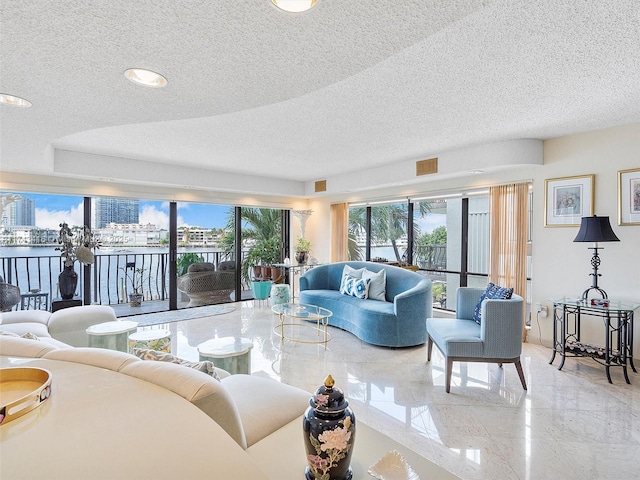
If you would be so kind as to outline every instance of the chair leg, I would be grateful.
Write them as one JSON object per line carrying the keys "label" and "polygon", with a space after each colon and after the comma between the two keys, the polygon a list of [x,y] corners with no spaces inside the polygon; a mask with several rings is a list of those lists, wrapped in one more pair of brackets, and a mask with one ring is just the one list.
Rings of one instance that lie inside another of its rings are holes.
{"label": "chair leg", "polygon": [[450,388],[451,378],[452,374],[453,360],[448,357],[446,357],[445,371],[446,385],[446,393],[450,393]]}
{"label": "chair leg", "polygon": [[429,362],[431,358],[432,349],[433,345],[433,341],[431,337],[429,336],[428,335],[427,354],[427,362]]}
{"label": "chair leg", "polygon": [[522,367],[520,359],[518,358],[514,363],[518,373],[522,386],[524,390],[527,390],[527,387]]}

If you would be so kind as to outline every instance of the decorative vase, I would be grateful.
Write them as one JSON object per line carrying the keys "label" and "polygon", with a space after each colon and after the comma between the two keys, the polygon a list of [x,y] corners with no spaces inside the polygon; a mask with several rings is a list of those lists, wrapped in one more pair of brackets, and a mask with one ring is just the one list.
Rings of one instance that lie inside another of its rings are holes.
{"label": "decorative vase", "polygon": [[309,401],[310,405],[303,416],[303,431],[308,465],[305,471],[306,480],[351,480],[353,476],[350,464],[356,433],[356,422],[355,415],[349,407],[342,391],[334,386],[334,379],[329,375],[325,380],[324,385],[319,387]]}
{"label": "decorative vase", "polygon": [[76,291],[77,284],[78,280],[78,276],[73,267],[73,265],[65,266],[63,270],[59,275],[58,279],[58,283],[60,294],[62,299],[68,300],[73,298]]}
{"label": "decorative vase", "polygon": [[308,252],[300,251],[302,252],[296,252],[295,258],[299,265],[303,265],[306,264],[307,260]]}

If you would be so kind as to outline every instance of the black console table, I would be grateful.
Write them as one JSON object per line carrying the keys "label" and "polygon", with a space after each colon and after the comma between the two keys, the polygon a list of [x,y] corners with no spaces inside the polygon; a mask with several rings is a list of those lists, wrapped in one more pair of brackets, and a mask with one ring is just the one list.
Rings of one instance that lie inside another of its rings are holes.
{"label": "black console table", "polygon": [[[627,303],[610,300],[608,306],[591,305],[590,300],[572,299],[564,298],[553,301],[554,307],[553,324],[553,353],[549,363],[552,364],[557,353],[562,357],[558,370],[562,369],[567,356],[573,356],[590,357],[604,366],[609,383],[612,383],[609,367],[616,366],[622,367],[626,383],[630,384],[627,368],[628,363],[634,372],[637,372],[633,362],[633,323],[634,311],[640,307],[639,303]],[[605,329],[604,346],[597,346],[581,342],[581,324],[582,316],[602,318]]]}
{"label": "black console table", "polygon": [[78,297],[74,297],[71,299],[63,299],[59,297],[52,300],[52,313],[62,309],[71,307],[75,306],[79,306],[83,305],[82,300]]}

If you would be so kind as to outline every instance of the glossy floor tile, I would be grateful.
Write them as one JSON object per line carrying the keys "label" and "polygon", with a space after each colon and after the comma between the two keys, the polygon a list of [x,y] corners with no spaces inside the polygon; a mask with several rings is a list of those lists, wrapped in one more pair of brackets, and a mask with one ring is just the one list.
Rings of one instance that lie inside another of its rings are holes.
{"label": "glossy floor tile", "polygon": [[[522,389],[514,366],[477,363],[455,363],[450,395],[444,392],[444,359],[435,347],[431,363],[426,364],[426,346],[401,349],[382,348],[363,343],[350,333],[329,327],[332,338],[327,346],[283,341],[273,331],[279,319],[265,302],[235,303],[236,310],[229,314],[162,325],[150,328],[168,328],[173,332],[172,351],[185,359],[198,360],[197,344],[213,338],[229,336],[244,337],[254,342],[251,358],[251,374],[270,377],[312,392],[331,374],[350,402],[357,418],[465,479],[640,479],[640,374],[630,372],[631,385],[626,384],[620,369],[612,369],[613,385],[608,384],[603,367],[589,359],[567,359],[562,371],[557,371],[558,359],[550,366],[551,350],[536,344],[525,344],[521,356],[529,390]],[[317,339],[311,329],[295,328],[285,333],[309,340]]]}

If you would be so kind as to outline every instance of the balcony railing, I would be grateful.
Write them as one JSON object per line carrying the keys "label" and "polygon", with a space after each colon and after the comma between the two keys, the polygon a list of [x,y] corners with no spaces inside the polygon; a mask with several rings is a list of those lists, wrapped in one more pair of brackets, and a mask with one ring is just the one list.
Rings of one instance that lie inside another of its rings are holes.
{"label": "balcony railing", "polygon": [[[91,267],[91,304],[113,305],[128,302],[128,295],[132,290],[125,274],[127,267],[143,268],[143,292],[145,300],[168,300],[169,253],[128,253],[95,254],[95,262]],[[63,261],[60,255],[31,257],[23,256],[1,257],[0,274],[6,282],[18,286],[22,293],[37,291],[41,293],[49,293],[49,302],[59,296],[58,277],[63,268]],[[188,253],[195,253],[201,256],[205,262],[217,263],[227,259],[224,252],[214,251],[198,251],[190,250]],[[77,261],[73,267],[78,275],[76,295],[81,296],[85,279],[85,268]],[[179,252],[178,259],[187,252]]]}

